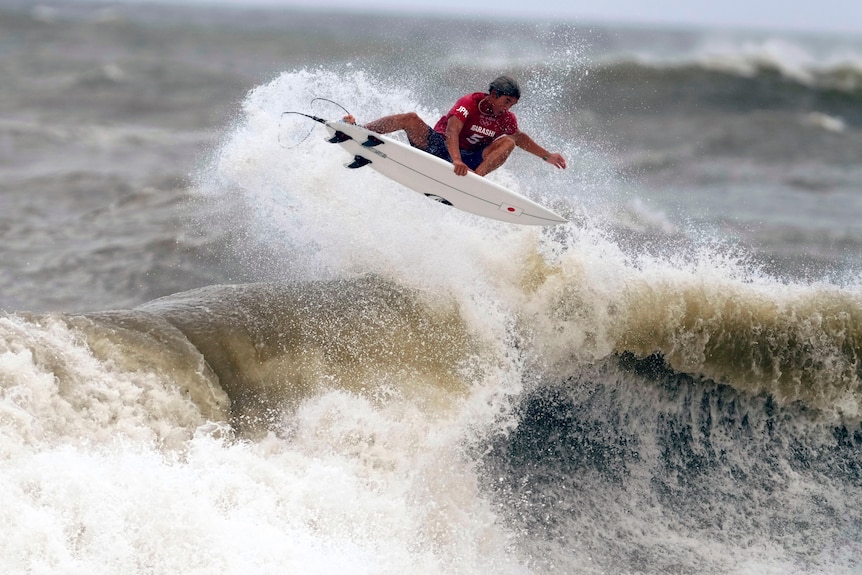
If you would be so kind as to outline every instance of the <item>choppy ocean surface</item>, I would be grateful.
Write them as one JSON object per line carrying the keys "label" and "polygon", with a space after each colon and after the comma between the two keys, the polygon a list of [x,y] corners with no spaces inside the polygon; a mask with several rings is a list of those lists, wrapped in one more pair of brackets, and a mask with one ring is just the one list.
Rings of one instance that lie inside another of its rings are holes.
{"label": "choppy ocean surface", "polygon": [[[599,573],[852,574],[862,569],[862,38],[746,31],[637,28],[570,22],[453,20],[375,15],[2,0],[0,15],[0,573],[595,574]],[[344,170],[344,152],[324,141],[324,130],[285,111],[340,115],[336,101],[362,120],[413,109],[431,123],[462,93],[481,89],[504,70],[520,77],[526,93],[516,108],[523,129],[570,160],[560,172],[520,152],[490,177],[564,214],[572,223],[550,228],[520,227],[478,218],[431,202],[369,171]]]}

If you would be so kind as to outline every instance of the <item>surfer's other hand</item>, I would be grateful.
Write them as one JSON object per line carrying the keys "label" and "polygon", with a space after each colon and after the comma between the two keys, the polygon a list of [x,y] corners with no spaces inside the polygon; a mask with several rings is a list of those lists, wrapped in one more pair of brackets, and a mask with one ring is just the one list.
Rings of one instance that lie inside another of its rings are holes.
{"label": "surfer's other hand", "polygon": [[462,161],[457,160],[453,162],[455,175],[464,176],[468,173],[469,169],[467,165]]}
{"label": "surfer's other hand", "polygon": [[553,153],[545,156],[545,161],[561,169],[566,169],[567,166],[565,158],[559,153]]}

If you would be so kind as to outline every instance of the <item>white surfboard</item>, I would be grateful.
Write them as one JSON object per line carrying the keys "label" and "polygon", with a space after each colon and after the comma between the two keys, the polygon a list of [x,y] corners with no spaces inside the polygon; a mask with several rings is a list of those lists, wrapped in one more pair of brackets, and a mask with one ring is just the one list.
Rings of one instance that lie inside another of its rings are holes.
{"label": "white surfboard", "polygon": [[531,225],[554,225],[568,222],[564,218],[537,203],[470,171],[466,176],[459,176],[454,173],[452,164],[442,159],[389,137],[374,133],[360,126],[339,122],[326,121],[325,125],[331,136],[329,141],[338,144],[353,156],[354,160],[346,165],[353,168],[370,167],[385,176],[427,197],[470,213],[506,222]]}

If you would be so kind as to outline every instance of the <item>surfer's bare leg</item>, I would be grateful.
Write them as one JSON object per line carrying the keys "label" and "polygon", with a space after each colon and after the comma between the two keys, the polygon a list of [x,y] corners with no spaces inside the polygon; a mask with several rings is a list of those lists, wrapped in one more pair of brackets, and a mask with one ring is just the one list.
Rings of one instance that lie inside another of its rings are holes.
{"label": "surfer's bare leg", "polygon": [[[397,114],[384,117],[370,122],[363,127],[373,132],[381,134],[386,134],[400,130],[404,130],[409,140],[414,147],[418,147],[422,149],[427,149],[428,145],[428,138],[430,127],[414,112]],[[353,116],[347,116],[344,120],[350,123],[355,123]]]}
{"label": "surfer's bare leg", "polygon": [[475,172],[477,175],[484,176],[503,165],[515,147],[515,141],[511,138],[507,136],[503,136],[494,141],[484,150],[482,163],[476,168]]}
{"label": "surfer's bare leg", "polygon": [[365,127],[369,130],[377,133],[386,134],[400,130],[404,130],[411,144],[417,147],[424,149],[428,148],[428,137],[430,129],[428,125],[414,112],[390,115],[368,123]]}

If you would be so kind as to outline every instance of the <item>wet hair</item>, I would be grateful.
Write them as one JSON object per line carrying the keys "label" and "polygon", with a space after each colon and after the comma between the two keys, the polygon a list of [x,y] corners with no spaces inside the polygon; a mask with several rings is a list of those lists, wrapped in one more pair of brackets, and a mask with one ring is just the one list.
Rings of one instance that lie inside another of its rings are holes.
{"label": "wet hair", "polygon": [[496,92],[500,96],[508,96],[520,99],[521,94],[520,87],[517,81],[508,75],[501,75],[491,82],[488,90]]}

